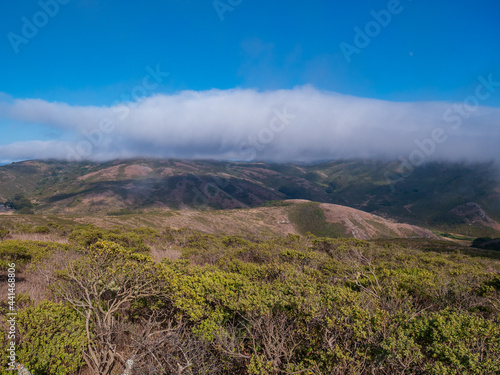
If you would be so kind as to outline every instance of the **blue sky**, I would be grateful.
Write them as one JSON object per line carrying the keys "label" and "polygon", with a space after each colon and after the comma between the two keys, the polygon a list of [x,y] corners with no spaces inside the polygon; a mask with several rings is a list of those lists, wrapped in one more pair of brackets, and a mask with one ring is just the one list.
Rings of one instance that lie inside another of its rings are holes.
{"label": "blue sky", "polygon": [[[55,0],[5,2],[0,5],[0,117],[1,145],[12,145],[17,142],[39,141],[78,142],[86,125],[72,125],[70,118],[64,126],[57,120],[46,120],[46,112],[28,118],[12,113],[12,102],[34,98],[48,105],[55,102],[65,106],[54,111],[81,108],[96,109],[130,101],[129,95],[154,68],[168,74],[151,90],[144,91],[146,97],[179,95],[187,90],[203,94],[213,90],[250,90],[255,94],[285,90],[292,94],[297,87],[311,87],[327,96],[340,95],[357,99],[368,98],[376,101],[460,103],[476,89],[479,77],[491,76],[493,81],[500,81],[500,51],[498,47],[500,3],[496,0],[472,1],[442,1],[432,2],[420,0],[362,1],[320,1],[204,0],[138,1],[61,0],[54,9]],[[369,22],[373,27],[374,13],[386,15],[390,7],[395,10],[386,25],[379,25],[366,47],[360,48],[355,43],[356,27],[367,33]],[[480,102],[481,107],[500,108],[500,89]],[[23,35],[25,20],[41,24],[35,36]],[[359,49],[348,60],[340,47],[343,42]],[[0,160],[17,158],[11,148],[0,149]],[[120,132],[115,132],[108,137],[128,143]],[[47,8],[55,13],[53,17],[39,14]],[[160,130],[165,134],[178,125],[171,124]],[[471,118],[485,116],[475,111]],[[213,134],[219,134],[220,128],[214,128]],[[92,130],[97,125],[87,125]],[[26,111],[34,110],[28,105]]]}

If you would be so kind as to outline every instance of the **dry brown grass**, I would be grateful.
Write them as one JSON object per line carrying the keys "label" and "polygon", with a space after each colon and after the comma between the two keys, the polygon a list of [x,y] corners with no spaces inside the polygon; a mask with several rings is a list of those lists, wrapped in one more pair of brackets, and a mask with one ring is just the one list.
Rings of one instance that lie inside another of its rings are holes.
{"label": "dry brown grass", "polygon": [[18,274],[20,281],[16,283],[16,293],[24,294],[29,296],[32,301],[37,304],[44,300],[50,299],[52,295],[48,288],[49,283],[42,273],[36,270],[37,271],[29,271]]}
{"label": "dry brown grass", "polygon": [[147,166],[134,164],[134,165],[127,166],[124,168],[124,172],[125,176],[129,178],[136,177],[144,177],[148,175],[150,173],[154,170]]}
{"label": "dry brown grass", "polygon": [[4,239],[9,240],[35,241],[50,242],[55,242],[63,244],[67,244],[68,242],[67,238],[59,236],[54,234],[28,233],[11,233]]}
{"label": "dry brown grass", "polygon": [[154,246],[150,246],[150,254],[153,259],[157,262],[159,262],[165,258],[172,260],[175,260],[179,258],[183,254],[178,250],[177,250],[171,246],[168,245],[164,246],[152,245]]}
{"label": "dry brown grass", "polygon": [[118,176],[120,167],[124,166],[124,164],[118,164],[120,165],[113,166],[94,172],[89,173],[84,175],[80,177],[78,177],[78,180],[87,180],[87,179],[95,177],[103,179],[112,179],[117,177]]}
{"label": "dry brown grass", "polygon": [[[77,259],[78,254],[74,252],[58,251],[53,253],[50,258],[42,261],[35,265],[25,266],[18,270],[16,274],[16,294],[22,294],[29,295],[30,299],[37,304],[38,303],[44,300],[53,298],[52,292],[50,291],[49,286],[54,280],[54,274],[56,271],[64,268],[71,262]],[[7,296],[5,287],[0,292],[0,300],[5,300]]]}

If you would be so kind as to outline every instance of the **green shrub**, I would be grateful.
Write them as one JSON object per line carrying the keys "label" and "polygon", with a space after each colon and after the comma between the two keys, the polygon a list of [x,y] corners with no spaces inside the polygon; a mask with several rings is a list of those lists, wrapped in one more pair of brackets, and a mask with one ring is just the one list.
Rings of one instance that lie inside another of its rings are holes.
{"label": "green shrub", "polygon": [[16,194],[15,194],[13,198],[9,200],[5,203],[6,206],[19,211],[19,210],[26,209],[30,210],[29,209],[33,208],[33,205],[30,200],[20,193]]}
{"label": "green shrub", "polygon": [[73,241],[82,246],[86,246],[87,247],[91,245],[104,238],[104,230],[103,230],[92,225],[84,225],[86,226],[76,228],[72,231],[68,238],[71,241]]}
{"label": "green shrub", "polygon": [[49,301],[45,301],[37,305],[19,311],[17,317],[17,327],[19,332],[20,340],[17,350],[18,361],[24,365],[35,374],[46,375],[63,375],[75,373],[84,363],[82,353],[82,349],[86,342],[84,319],[71,308],[62,303],[56,303]]}
{"label": "green shrub", "polygon": [[0,228],[0,240],[4,239],[9,233],[10,235],[10,231],[6,229]]}
{"label": "green shrub", "polygon": [[289,219],[296,227],[299,232],[304,235],[308,232],[316,236],[323,237],[330,237],[334,238],[341,237],[352,237],[351,232],[347,233],[346,228],[342,223],[327,223],[323,210],[320,207],[319,203],[313,202],[308,203],[296,204],[290,207],[289,212]]}
{"label": "green shrub", "polygon": [[16,213],[21,214],[34,214],[34,212],[31,208],[25,207],[23,207],[19,209],[16,212]]}
{"label": "green shrub", "polygon": [[32,241],[8,240],[0,242],[0,266],[4,267],[9,263],[14,263],[18,266],[21,266],[30,262],[49,257],[55,250],[66,250],[68,246],[61,244],[52,242]]}
{"label": "green shrub", "polygon": [[[70,296],[82,313],[91,311],[89,333],[97,338],[93,341],[94,354],[99,355],[110,341],[123,354],[135,350],[142,352],[137,364],[139,373],[155,360],[148,348],[155,347],[154,356],[162,356],[163,367],[169,360],[189,360],[197,370],[221,375],[302,373],[319,374],[492,374],[499,373],[500,333],[500,262],[487,251],[472,250],[447,241],[401,239],[369,241],[345,238],[305,237],[297,236],[249,238],[222,234],[206,234],[184,229],[178,230],[168,229],[161,233],[151,229],[102,229],[91,225],[73,229],[71,240],[84,248],[79,249],[81,257],[64,270],[54,272],[60,283],[50,284],[57,296]],[[56,249],[67,249],[64,245],[30,241],[2,241],[0,245],[0,259],[4,262],[14,260],[21,264],[48,257]],[[138,251],[165,241],[182,252],[182,259],[156,262],[150,256]],[[134,339],[141,332],[146,332],[159,340],[160,346],[125,348],[119,345],[125,341],[135,345],[143,341]],[[39,373],[58,373],[43,354],[40,361],[26,362]],[[38,341],[52,347],[44,339],[30,339],[30,350],[39,351]],[[46,322],[41,312],[26,309],[37,321]],[[196,343],[196,348],[183,346],[187,337]],[[171,359],[173,347],[180,356]],[[168,330],[168,335],[161,337],[161,330]]]}
{"label": "green shrub", "polygon": [[133,250],[146,252],[150,250],[145,240],[151,240],[159,234],[155,231],[148,228],[143,229],[139,228],[134,230],[126,231],[118,228],[110,230],[101,229],[92,225],[86,225],[74,229],[69,236],[69,240],[78,244],[84,247],[88,247],[102,240],[111,241]]}
{"label": "green shrub", "polygon": [[50,230],[48,226],[36,226],[33,230],[34,233],[45,234],[50,233]]}
{"label": "green shrub", "polygon": [[414,321],[408,328],[408,334],[420,344],[423,352],[428,360],[426,364],[426,374],[487,374],[500,373],[500,363],[499,359],[500,347],[500,324],[463,312],[456,312],[449,310],[437,312],[423,315]]}

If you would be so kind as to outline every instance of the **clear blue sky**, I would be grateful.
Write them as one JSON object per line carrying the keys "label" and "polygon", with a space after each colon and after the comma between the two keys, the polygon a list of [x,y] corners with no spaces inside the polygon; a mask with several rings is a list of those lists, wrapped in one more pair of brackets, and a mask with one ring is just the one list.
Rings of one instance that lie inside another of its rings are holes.
{"label": "clear blue sky", "polygon": [[355,25],[361,28],[372,19],[369,11],[387,8],[388,1],[342,1],[244,0],[220,20],[211,0],[145,0],[140,2],[127,0],[73,0],[61,7],[59,13],[15,54],[7,36],[10,31],[21,35],[22,17],[30,18],[41,9],[36,0],[2,2],[0,15],[0,91],[18,98],[34,97],[80,104],[108,104],[139,82],[145,74],[145,66],[158,64],[172,75],[162,89],[168,91],[244,87],[263,89],[290,88],[296,85],[312,84],[319,88],[353,95],[394,100],[460,100],[478,75],[490,73],[500,76],[500,49],[497,41],[500,36],[500,4],[497,0],[465,1],[401,1],[404,10],[393,18],[361,53],[353,55],[351,64],[347,63],[339,47],[340,42],[353,43]]}
{"label": "clear blue sky", "polygon": [[[4,1],[0,6],[0,97],[19,99],[32,98],[84,106],[108,106],[139,84],[147,73],[146,66],[158,66],[170,75],[153,92],[170,94],[185,90],[252,88],[258,90],[288,89],[309,84],[319,89],[360,97],[397,101],[461,101],[474,90],[479,75],[492,75],[500,81],[500,50],[498,42],[500,35],[500,2],[496,0],[466,1],[443,1],[401,0],[399,14],[392,14],[390,22],[371,38],[370,44],[351,56],[351,63],[347,61],[339,45],[344,42],[354,46],[355,26],[363,30],[373,18],[371,12],[386,9],[391,1],[259,0],[222,0],[218,2],[232,8],[220,17],[215,8],[213,0],[72,0],[61,6],[55,17],[48,17],[47,25],[39,28],[37,35],[18,45],[16,54],[8,35],[23,35],[23,16],[33,23],[33,18],[42,8],[37,0]],[[54,139],[61,136],[56,130],[25,124],[21,133],[11,121],[0,117],[1,144],[24,139]],[[500,96],[497,92],[481,105],[500,107]],[[49,3],[56,0],[40,0]]]}

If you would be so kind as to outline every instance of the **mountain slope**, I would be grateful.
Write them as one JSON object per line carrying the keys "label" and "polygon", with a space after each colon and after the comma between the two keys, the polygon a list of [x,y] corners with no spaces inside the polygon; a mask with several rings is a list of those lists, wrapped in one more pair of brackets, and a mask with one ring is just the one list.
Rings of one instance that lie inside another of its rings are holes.
{"label": "mountain slope", "polygon": [[429,163],[405,175],[397,174],[399,163],[361,160],[342,160],[313,165],[250,163],[234,163],[210,161],[158,160],[137,159],[133,160],[120,160],[104,163],[71,163],[56,161],[29,161],[0,166],[0,202],[6,200],[20,191],[36,203],[35,211],[41,213],[74,214],[88,213],[97,214],[130,210],[224,209],[256,207],[269,201],[288,199],[303,199],[352,207],[402,222],[470,235],[498,235],[500,216],[500,186],[498,169],[495,165],[486,163],[473,165],[444,163]]}
{"label": "mountain slope", "polygon": [[[281,236],[289,234],[307,235],[309,233],[323,237],[352,237],[360,239],[403,238],[438,238],[431,231],[407,224],[397,223],[369,213],[343,206],[299,200],[277,201],[273,206],[242,209],[212,210],[201,211],[197,210],[158,211],[128,214],[112,215],[0,215],[0,227],[13,229],[17,227],[25,229],[27,225],[36,228],[66,226],[73,227],[80,224],[90,224],[110,229],[115,227],[134,228],[147,227],[162,230],[168,227],[179,229],[183,227],[207,233],[223,233],[258,237],[265,233]],[[35,233],[45,232],[35,228]]]}

